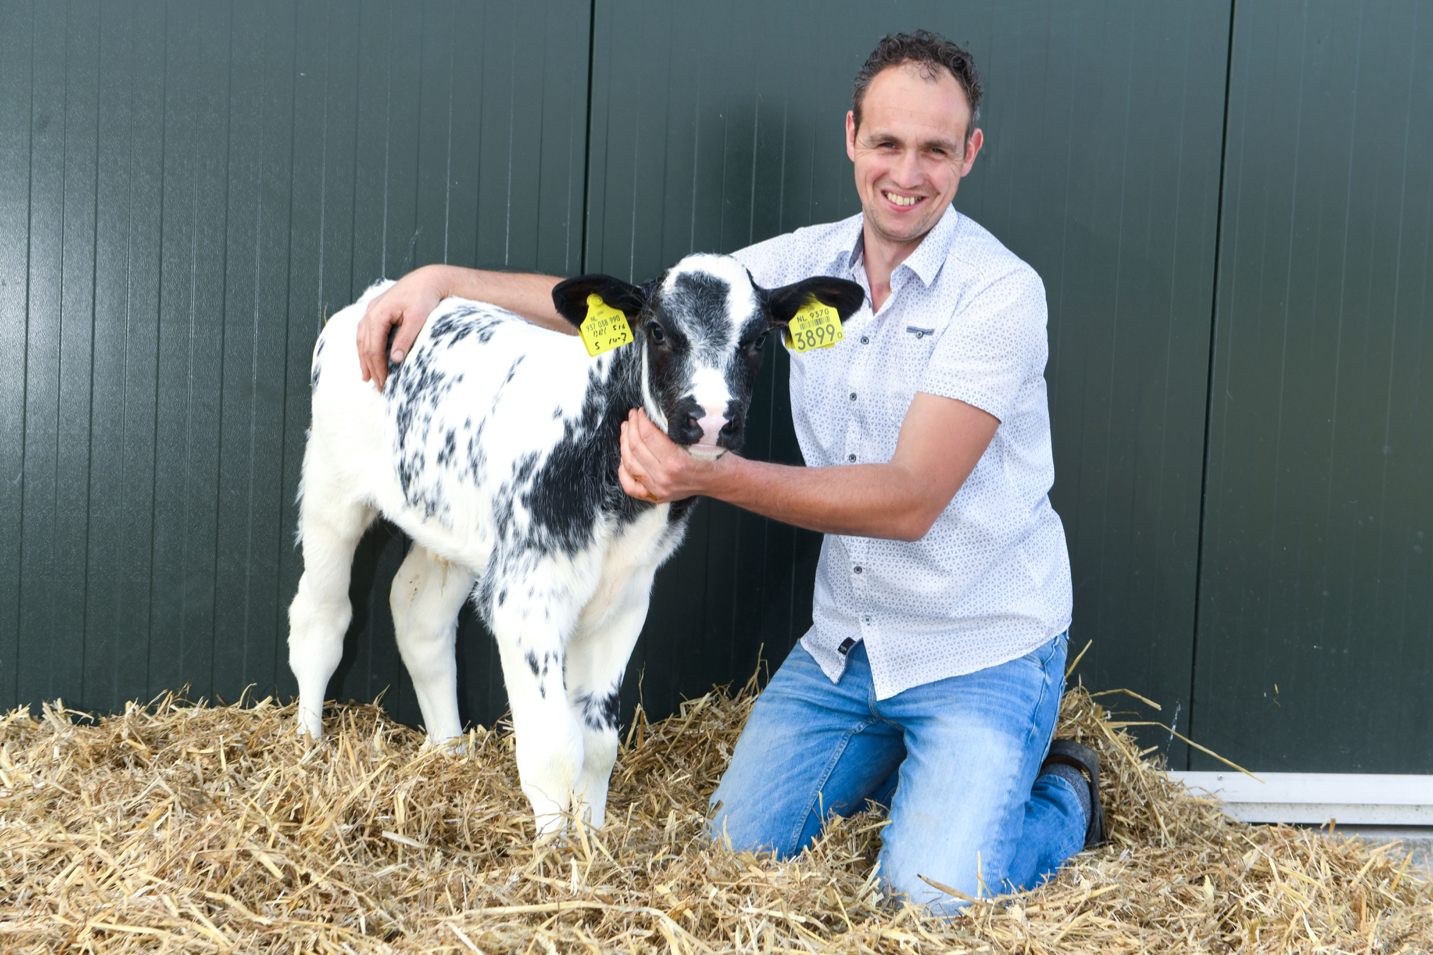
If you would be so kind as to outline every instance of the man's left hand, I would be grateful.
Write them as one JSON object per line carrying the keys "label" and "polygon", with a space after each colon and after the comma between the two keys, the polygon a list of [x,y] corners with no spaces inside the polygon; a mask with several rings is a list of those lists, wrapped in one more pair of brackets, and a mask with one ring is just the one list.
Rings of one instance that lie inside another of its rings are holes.
{"label": "man's left hand", "polygon": [[642,409],[632,409],[621,430],[621,463],[619,467],[619,479],[625,492],[634,498],[659,503],[666,503],[706,493],[718,465],[726,456],[710,461],[695,458],[674,442],[650,420]]}

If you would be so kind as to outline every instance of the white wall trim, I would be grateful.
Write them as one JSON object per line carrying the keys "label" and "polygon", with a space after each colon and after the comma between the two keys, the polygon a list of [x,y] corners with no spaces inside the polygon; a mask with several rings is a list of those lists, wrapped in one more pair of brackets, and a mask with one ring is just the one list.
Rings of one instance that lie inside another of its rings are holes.
{"label": "white wall trim", "polygon": [[1433,826],[1433,775],[1344,774],[1336,773],[1258,773],[1259,780],[1231,770],[1214,772],[1170,772],[1195,794],[1213,796],[1224,803],[1224,812],[1239,821],[1325,824],[1332,820],[1340,824],[1369,825]]}

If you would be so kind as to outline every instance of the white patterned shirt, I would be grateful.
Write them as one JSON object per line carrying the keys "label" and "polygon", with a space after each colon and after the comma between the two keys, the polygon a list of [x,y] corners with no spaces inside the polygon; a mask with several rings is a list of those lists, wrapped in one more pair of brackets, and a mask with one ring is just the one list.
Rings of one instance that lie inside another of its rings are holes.
{"label": "white patterned shirt", "polygon": [[1072,603],[1071,575],[1063,526],[1047,497],[1055,475],[1044,370],[1048,355],[1045,291],[1038,275],[983,228],[951,207],[916,249],[891,275],[891,294],[874,315],[863,260],[862,215],[776,237],[735,253],[762,286],[774,288],[820,274],[852,279],[866,289],[867,301],[844,325],[845,339],[832,348],[791,354],[791,395],[795,430],[808,467],[891,461],[904,417],[917,391],[960,400],[996,416],[1001,424],[976,467],[926,536],[915,543],[830,534],[824,538],[816,577],[812,627],[801,641],[833,682],[839,680],[849,648],[864,640],[878,700],[918,685],[991,667],[1022,656],[1069,627]]}

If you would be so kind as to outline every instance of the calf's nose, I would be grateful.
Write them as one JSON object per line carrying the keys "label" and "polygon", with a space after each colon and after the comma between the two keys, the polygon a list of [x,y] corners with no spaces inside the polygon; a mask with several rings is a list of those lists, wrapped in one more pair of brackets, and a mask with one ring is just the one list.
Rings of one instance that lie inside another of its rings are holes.
{"label": "calf's nose", "polygon": [[732,424],[724,408],[708,408],[703,409],[704,415],[697,422],[700,429],[699,443],[707,445],[719,445],[721,437]]}

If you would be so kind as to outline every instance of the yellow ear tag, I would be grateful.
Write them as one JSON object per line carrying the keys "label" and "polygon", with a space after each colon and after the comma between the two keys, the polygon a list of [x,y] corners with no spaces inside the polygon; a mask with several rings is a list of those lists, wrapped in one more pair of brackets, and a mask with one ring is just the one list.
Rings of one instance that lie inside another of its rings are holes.
{"label": "yellow ear tag", "polygon": [[823,304],[813,299],[799,310],[789,323],[785,336],[785,343],[789,350],[800,352],[822,348],[830,348],[845,338],[839,314],[835,308]]}
{"label": "yellow ear tag", "polygon": [[633,336],[629,322],[623,312],[606,304],[595,292],[587,297],[588,312],[580,327],[580,335],[589,355],[593,357],[632,342]]}

